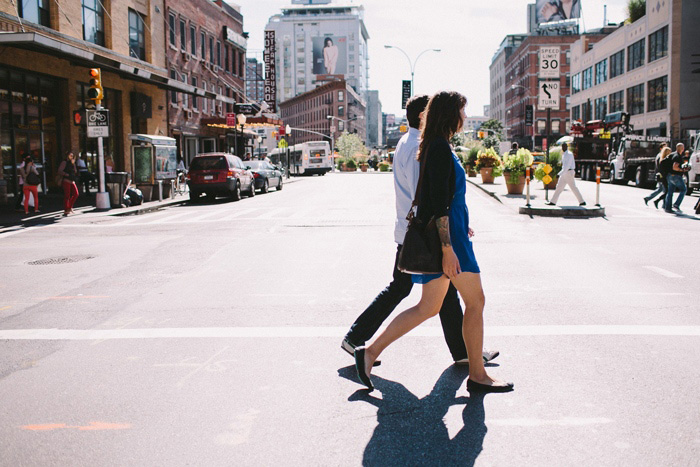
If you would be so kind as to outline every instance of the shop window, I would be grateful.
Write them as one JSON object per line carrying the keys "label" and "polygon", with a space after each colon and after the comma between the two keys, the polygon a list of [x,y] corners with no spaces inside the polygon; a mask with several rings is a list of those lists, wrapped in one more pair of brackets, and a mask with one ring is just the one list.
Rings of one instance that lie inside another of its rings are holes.
{"label": "shop window", "polygon": [[578,73],[572,77],[571,82],[571,94],[575,94],[581,91],[581,75],[582,74]]}
{"label": "shop window", "polygon": [[[170,102],[173,104],[177,105],[178,103],[178,93],[175,91],[170,90]],[[174,70],[170,70],[170,78],[174,80],[177,80],[177,72]]]}
{"label": "shop window", "polygon": [[180,47],[182,51],[186,51],[186,20],[181,18],[179,22],[180,26]]}
{"label": "shop window", "polygon": [[204,32],[201,32],[200,36],[200,40],[201,52],[200,50],[202,60],[205,60],[206,54],[206,36]]}
{"label": "shop window", "polygon": [[101,46],[105,46],[104,37],[104,11],[99,0],[82,0],[83,37],[84,40]]}
{"label": "shop window", "polygon": [[600,120],[604,119],[604,118],[607,113],[607,97],[603,97],[595,99],[595,119]]}
{"label": "shop window", "polygon": [[627,71],[631,71],[644,65],[645,59],[645,39],[642,39],[628,47],[628,54]]}
{"label": "shop window", "polygon": [[[199,109],[198,108],[198,97],[195,93],[192,97],[192,108],[195,110]],[[196,88],[197,86],[197,78],[192,76],[191,81],[191,85]]]}
{"label": "shop window", "polygon": [[580,106],[574,106],[571,111],[572,119],[576,121],[580,120],[581,117],[580,112]]}
{"label": "shop window", "polygon": [[195,27],[191,25],[190,28],[190,50],[192,55],[195,56],[196,54],[196,29]]}
{"label": "shop window", "polygon": [[238,61],[237,57],[239,52],[234,48],[233,50],[232,48],[232,72],[234,75],[238,75]]}
{"label": "shop window", "polygon": [[225,45],[224,50],[224,68],[226,72],[230,72],[230,49],[228,45]]}
{"label": "shop window", "polygon": [[627,105],[628,111],[631,115],[635,115],[644,113],[644,83],[627,89]]}
{"label": "shop window", "polygon": [[217,66],[221,67],[221,42],[219,41],[217,41],[216,48],[216,62]]}
{"label": "shop window", "polygon": [[344,100],[344,91],[338,91],[338,102],[343,102]]}
{"label": "shop window", "polygon": [[[182,99],[183,104],[183,108],[187,109],[189,106],[189,95],[185,92],[183,92],[182,95],[183,101]],[[183,83],[187,84],[188,80],[188,78],[186,74],[182,74],[181,79]]]}
{"label": "shop window", "polygon": [[648,112],[667,109],[668,80],[666,76],[652,80],[648,82]]}
{"label": "shop window", "polygon": [[624,54],[625,52],[624,49],[610,56],[610,79],[614,78],[624,73]]}
{"label": "shop window", "polygon": [[49,8],[50,0],[17,0],[17,4],[19,12],[19,16],[23,19],[30,22],[44,26],[50,27],[50,19]]}
{"label": "shop window", "polygon": [[590,89],[589,88],[593,86],[592,85],[593,70],[591,66],[582,72],[582,90]]}
{"label": "shop window", "polygon": [[[203,98],[202,101],[202,109],[203,113],[208,113],[208,100],[207,98]],[[202,87],[205,92],[207,91],[207,84],[204,80],[202,83]]]}
{"label": "shop window", "polygon": [[337,112],[339,117],[344,117],[345,113],[344,110],[344,106],[339,106]]}
{"label": "shop window", "polygon": [[145,46],[144,23],[143,17],[137,12],[129,8],[128,12],[129,24],[129,42],[130,56],[142,60],[146,60]]}
{"label": "shop window", "polygon": [[541,120],[537,120],[537,133],[542,135],[545,133],[546,129],[546,120],[545,120],[539,119]]}
{"label": "shop window", "polygon": [[612,113],[622,111],[624,111],[624,91],[619,91],[614,93],[610,94],[609,99],[610,107],[609,111]]}
{"label": "shop window", "polygon": [[649,36],[649,62],[665,57],[668,53],[668,26],[666,26],[655,32]]}
{"label": "shop window", "polygon": [[595,84],[601,84],[607,80],[607,58],[595,64]]}
{"label": "shop window", "polygon": [[552,120],[551,123],[551,132],[553,135],[557,135],[560,134],[560,120]]}
{"label": "shop window", "polygon": [[209,48],[210,64],[214,65],[215,63],[214,45],[214,41],[213,37],[209,37]]}
{"label": "shop window", "polygon": [[171,44],[174,48],[176,45],[176,34],[175,29],[176,21],[175,14],[173,13],[169,13],[168,25],[169,29],[168,34],[170,46]]}

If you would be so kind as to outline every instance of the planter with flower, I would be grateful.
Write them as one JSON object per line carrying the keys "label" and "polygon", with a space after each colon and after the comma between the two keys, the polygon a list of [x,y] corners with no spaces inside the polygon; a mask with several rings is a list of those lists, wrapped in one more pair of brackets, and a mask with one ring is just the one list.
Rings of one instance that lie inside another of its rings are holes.
{"label": "planter with flower", "polygon": [[466,172],[469,177],[476,177],[476,165],[477,157],[479,152],[479,148],[475,147],[470,149],[468,153],[464,162],[464,167]]}
{"label": "planter with flower", "polygon": [[505,177],[508,194],[515,194],[519,195],[523,193],[525,182],[526,169],[531,166],[534,160],[530,151],[524,148],[520,148],[515,154],[508,154],[504,155],[503,172]]}
{"label": "planter with flower", "polygon": [[499,176],[503,173],[503,169],[501,159],[493,148],[481,149],[478,153],[475,166],[476,170],[480,172],[483,184],[492,184],[495,177]]}
{"label": "planter with flower", "polygon": [[549,174],[551,180],[548,184],[543,180],[547,174],[544,171],[545,164],[540,164],[535,171],[534,175],[536,179],[543,182],[546,189],[556,189],[557,179],[558,179],[557,175],[562,168],[561,157],[561,152],[558,148],[549,152],[549,164],[552,169]]}

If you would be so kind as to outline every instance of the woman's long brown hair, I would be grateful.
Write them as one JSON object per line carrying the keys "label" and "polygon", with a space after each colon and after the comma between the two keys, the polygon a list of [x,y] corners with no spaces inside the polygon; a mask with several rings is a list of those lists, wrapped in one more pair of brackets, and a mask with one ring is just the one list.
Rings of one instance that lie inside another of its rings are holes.
{"label": "woman's long brown hair", "polygon": [[464,122],[460,111],[467,105],[467,98],[458,92],[448,91],[443,91],[434,95],[430,100],[425,110],[421,125],[421,141],[418,154],[418,160],[422,160],[423,155],[427,153],[427,149],[434,140],[440,138],[444,138],[448,140],[458,131],[462,128]]}

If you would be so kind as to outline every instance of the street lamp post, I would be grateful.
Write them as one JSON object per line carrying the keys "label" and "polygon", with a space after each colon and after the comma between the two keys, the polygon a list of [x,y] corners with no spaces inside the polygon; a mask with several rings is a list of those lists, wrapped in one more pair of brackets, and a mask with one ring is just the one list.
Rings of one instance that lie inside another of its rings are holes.
{"label": "street lamp post", "polygon": [[[510,88],[513,90],[520,88],[525,90],[527,94],[526,95],[526,99],[530,100],[529,90],[527,87],[520,85],[512,84]],[[531,126],[532,126],[532,149],[534,152],[535,148],[535,136],[534,109],[534,105],[533,107],[533,122]]]}
{"label": "street lamp post", "polygon": [[[241,137],[242,139],[244,136],[244,132],[243,134],[245,124],[247,119],[245,115],[239,113],[236,118],[238,123],[240,127],[240,131]],[[238,140],[236,140],[236,155],[242,159],[244,158],[240,156],[242,154],[238,152]],[[245,142],[243,148],[245,149]]]}
{"label": "street lamp post", "polygon": [[388,49],[393,48],[398,50],[404,54],[409,62],[411,73],[411,95],[415,94],[414,93],[414,73],[416,64],[419,58],[424,54],[431,51],[436,52],[441,52],[441,49],[428,49],[424,50],[416,57],[414,61],[412,61],[407,53],[402,49],[396,46],[388,45],[383,46]]}

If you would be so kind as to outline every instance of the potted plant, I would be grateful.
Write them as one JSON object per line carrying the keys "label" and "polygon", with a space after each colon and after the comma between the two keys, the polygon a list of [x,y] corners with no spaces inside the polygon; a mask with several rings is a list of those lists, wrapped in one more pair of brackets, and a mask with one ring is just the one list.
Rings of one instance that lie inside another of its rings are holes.
{"label": "potted plant", "polygon": [[526,168],[531,166],[534,160],[532,155],[528,149],[521,148],[514,154],[505,154],[503,160],[503,172],[505,177],[508,194],[515,194],[519,195],[523,193],[525,181]]}
{"label": "potted plant", "polygon": [[[556,187],[558,177],[557,175],[561,170],[562,166],[561,161],[561,149],[555,149],[550,151],[549,158],[549,164],[552,169],[549,175],[552,179],[549,184],[545,184],[544,188],[549,189],[555,189]],[[535,171],[534,175],[537,180],[542,181],[546,174],[544,170],[545,164],[540,164]]]}
{"label": "potted plant", "polygon": [[338,170],[340,171],[344,171],[346,162],[344,158],[340,157],[339,156],[336,160]]}
{"label": "potted plant", "polygon": [[479,148],[475,147],[470,149],[467,155],[466,159],[464,163],[465,169],[469,177],[476,177],[476,165],[477,157],[479,152]]}
{"label": "potted plant", "polygon": [[368,158],[366,155],[361,154],[357,156],[358,162],[358,164],[362,172],[367,172],[369,166],[367,162]]}
{"label": "potted plant", "polygon": [[494,182],[494,177],[498,176],[502,174],[502,166],[501,159],[493,148],[489,148],[487,149],[483,149],[478,152],[476,164],[476,169],[480,172],[482,179],[482,183],[486,184],[490,184]]}
{"label": "potted plant", "polygon": [[357,165],[356,161],[352,158],[348,158],[346,161],[345,166],[345,171],[349,171],[354,172],[357,170]]}
{"label": "potted plant", "polygon": [[388,162],[384,161],[383,161],[379,163],[378,166],[380,172],[388,172],[390,168],[390,164]]}

